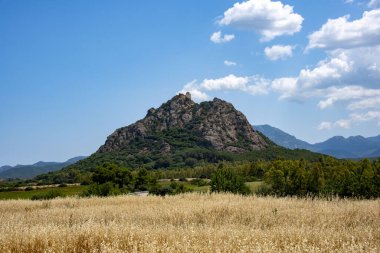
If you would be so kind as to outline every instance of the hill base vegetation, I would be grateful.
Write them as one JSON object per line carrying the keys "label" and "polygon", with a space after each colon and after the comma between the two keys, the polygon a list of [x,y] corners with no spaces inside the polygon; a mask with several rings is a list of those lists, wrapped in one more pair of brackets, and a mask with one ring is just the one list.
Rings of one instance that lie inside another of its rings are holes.
{"label": "hill base vegetation", "polygon": [[134,196],[121,196],[102,198],[62,198],[46,201],[16,200],[2,201],[0,207],[0,246],[0,252],[34,253],[45,252],[171,252],[362,252],[371,253],[380,252],[380,200],[361,200],[334,198],[330,200],[314,198],[284,198],[245,196],[228,194],[189,194],[161,197],[157,196],[140,197]]}

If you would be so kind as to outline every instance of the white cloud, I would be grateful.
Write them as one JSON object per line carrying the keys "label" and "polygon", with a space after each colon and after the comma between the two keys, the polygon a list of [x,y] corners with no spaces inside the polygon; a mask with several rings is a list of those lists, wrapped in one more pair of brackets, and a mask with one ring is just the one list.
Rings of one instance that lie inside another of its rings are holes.
{"label": "white cloud", "polygon": [[318,127],[318,130],[330,130],[334,128],[340,128],[349,129],[351,126],[352,120],[350,119],[341,119],[334,122],[321,122]]}
{"label": "white cloud", "polygon": [[367,11],[363,13],[362,18],[353,21],[349,21],[349,15],[344,16],[336,19],[330,19],[317,31],[309,35],[309,40],[308,49],[315,48],[321,48],[330,50],[342,48],[345,49],[377,45],[380,44],[380,8],[375,10]]}
{"label": "white cloud", "polygon": [[243,90],[249,82],[249,78],[247,77],[238,77],[232,74],[229,75],[218,79],[204,79],[200,86],[205,89],[208,90],[213,90],[230,89]]}
{"label": "white cloud", "polygon": [[248,85],[244,91],[246,91],[253,95],[261,95],[268,94],[270,87],[270,80],[257,76],[252,76],[251,75],[250,80],[251,85]]}
{"label": "white cloud", "polygon": [[349,105],[348,108],[355,109],[362,109],[359,107],[365,108],[364,106],[366,102],[360,102],[360,101],[364,101],[368,98],[374,97],[379,98],[380,96],[380,89],[369,89],[359,86],[346,86],[340,88],[334,87],[330,87],[322,91],[321,93],[324,94],[325,99],[320,101],[318,105],[321,109],[324,109],[331,106],[338,101],[349,101],[360,100],[358,102],[354,102]]}
{"label": "white cloud", "polygon": [[370,0],[368,4],[366,5],[370,8],[376,8],[380,7],[380,0]]}
{"label": "white cloud", "polygon": [[297,78],[287,77],[282,78],[274,79],[271,84],[271,86],[273,90],[281,93],[280,99],[285,99],[294,96],[294,93],[297,89]]}
{"label": "white cloud", "polygon": [[221,25],[231,26],[240,29],[257,31],[261,36],[261,41],[269,41],[278,36],[285,35],[291,35],[300,31],[302,27],[303,17],[298,14],[293,12],[293,6],[285,5],[279,1],[273,2],[270,0],[249,0],[241,3],[235,3],[232,7],[225,11],[223,17],[217,22]]}
{"label": "white cloud", "polygon": [[342,119],[337,121],[333,124],[336,126],[340,128],[344,128],[346,129],[350,128],[351,124],[351,120],[346,120]]}
{"label": "white cloud", "polygon": [[351,110],[359,110],[371,108],[376,108],[380,107],[380,96],[376,96],[374,97],[362,99],[358,101],[353,102],[348,105],[348,109]]}
{"label": "white cloud", "polygon": [[318,127],[319,130],[329,130],[333,128],[340,128],[349,129],[352,125],[353,124],[361,122],[376,121],[378,126],[380,126],[380,111],[368,111],[370,112],[360,113],[351,113],[348,119],[341,119],[334,122],[321,122]]}
{"label": "white cloud", "polygon": [[300,71],[299,78],[299,82],[301,86],[308,88],[318,86],[325,85],[332,81],[336,82],[335,81],[340,78],[344,74],[351,71],[353,63],[349,61],[348,57],[343,53],[342,53],[336,57],[318,63],[317,67],[311,70],[309,69],[304,69]]}
{"label": "white cloud", "polygon": [[281,93],[280,97],[281,99],[288,98],[293,98],[302,96],[307,97],[314,96],[320,94],[320,89],[339,83],[341,78],[351,72],[353,63],[350,60],[344,53],[341,53],[335,57],[319,62],[316,67],[311,69],[307,68],[301,70],[298,76],[294,77],[288,77],[278,78],[273,80],[271,86],[274,91]]}
{"label": "white cloud", "polygon": [[352,121],[356,122],[361,121],[370,121],[374,120],[377,121],[378,125],[380,125],[380,111],[368,111],[370,112],[362,113],[354,113],[350,115]]}
{"label": "white cloud", "polygon": [[249,93],[254,95],[261,94],[267,94],[270,86],[270,81],[266,79],[262,78],[258,76],[249,76],[251,77],[245,76],[241,77],[231,74],[222,78],[214,79],[204,79],[199,86],[201,88],[208,91],[215,90],[238,90]]}
{"label": "white cloud", "polygon": [[197,84],[197,80],[194,80],[184,85],[183,89],[177,93],[186,94],[186,92],[190,92],[192,96],[192,98],[196,101],[201,101],[208,100],[209,98],[207,94],[201,91]]}
{"label": "white cloud", "polygon": [[237,63],[232,61],[226,60],[225,59],[224,64],[227,66],[236,66],[237,64]]}
{"label": "white cloud", "polygon": [[285,59],[291,57],[292,55],[292,53],[293,47],[289,45],[275,45],[271,47],[266,47],[264,50],[266,57],[271,60],[274,61],[281,59]]}
{"label": "white cloud", "polygon": [[328,130],[332,129],[333,125],[332,127],[333,124],[330,122],[321,122],[318,127],[319,130]]}
{"label": "white cloud", "polygon": [[345,0],[344,3],[347,4],[353,4],[354,2],[354,0]]}
{"label": "white cloud", "polygon": [[221,31],[219,31],[214,33],[210,36],[210,40],[213,42],[218,44],[228,42],[234,39],[236,37],[232,34],[228,34],[222,35]]}
{"label": "white cloud", "polygon": [[241,77],[231,74],[222,78],[212,79],[204,79],[202,82],[198,83],[196,79],[186,84],[183,88],[179,93],[185,94],[186,92],[190,92],[195,100],[200,101],[206,100],[210,97],[206,93],[207,91],[228,90],[232,90],[246,92],[253,95],[260,95],[267,94],[270,89],[270,80],[257,76],[241,76]]}

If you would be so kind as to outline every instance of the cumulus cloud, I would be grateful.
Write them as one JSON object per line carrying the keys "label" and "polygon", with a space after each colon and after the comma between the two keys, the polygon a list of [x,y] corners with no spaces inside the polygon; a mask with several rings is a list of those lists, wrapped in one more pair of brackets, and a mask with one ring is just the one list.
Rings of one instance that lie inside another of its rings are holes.
{"label": "cumulus cloud", "polygon": [[374,95],[374,97],[366,98],[353,102],[352,102],[348,105],[348,109],[351,110],[360,110],[372,108],[376,108],[380,107],[380,96],[378,96]]}
{"label": "cumulus cloud", "polygon": [[221,31],[219,31],[214,33],[210,36],[210,40],[215,43],[219,44],[221,43],[225,43],[230,41],[234,39],[236,37],[232,34],[228,34],[222,35]]}
{"label": "cumulus cloud", "polygon": [[300,31],[302,27],[303,17],[293,11],[293,7],[289,5],[285,5],[278,1],[273,2],[270,0],[250,0],[240,3],[235,3],[232,7],[225,11],[223,17],[217,22],[223,26],[230,26],[238,29],[253,30],[261,35],[261,41],[269,41],[278,36],[285,35],[291,35]]}
{"label": "cumulus cloud", "polygon": [[380,111],[368,111],[370,112],[360,113],[354,113],[350,114],[348,119],[341,119],[334,122],[321,122],[318,127],[319,130],[329,130],[335,128],[342,128],[346,129],[350,128],[353,124],[362,122],[375,121],[380,127]]}
{"label": "cumulus cloud", "polygon": [[305,69],[301,70],[299,75],[298,80],[301,86],[308,88],[318,86],[325,85],[342,77],[346,73],[350,72],[352,69],[352,65],[353,63],[349,61],[348,57],[343,53],[342,53],[336,57],[326,60],[319,62],[315,68],[311,70],[309,69]]}
{"label": "cumulus cloud", "polygon": [[309,43],[307,47],[308,49],[317,48],[321,48],[331,50],[340,48],[345,49],[369,46],[380,45],[380,9],[376,9],[369,11],[365,11],[360,19],[349,21],[350,16],[348,15],[334,19],[330,19],[317,31],[309,35]]}
{"label": "cumulus cloud", "polygon": [[376,8],[380,7],[380,0],[370,0],[367,5],[369,8]]}
{"label": "cumulus cloud", "polygon": [[369,108],[366,106],[372,104],[372,106],[376,105],[376,100],[380,100],[380,89],[368,89],[361,86],[347,86],[339,88],[335,87],[330,87],[322,91],[326,99],[320,101],[318,105],[321,109],[324,109],[331,106],[338,101],[355,101],[348,104],[348,108],[352,110],[355,109],[360,109]]}
{"label": "cumulus cloud", "polygon": [[280,78],[274,79],[271,83],[271,88],[275,91],[279,92],[281,95],[280,94],[280,99],[285,99],[290,97],[294,97],[294,94],[297,89],[297,78],[289,77],[282,77],[284,78]]}
{"label": "cumulus cloud", "polygon": [[352,63],[348,57],[343,53],[342,53],[334,57],[321,61],[313,68],[306,68],[301,70],[298,76],[277,78],[271,81],[271,89],[280,93],[280,99],[294,99],[298,100],[302,97],[308,98],[309,97],[325,94],[320,90],[340,82],[340,79],[352,71]]}
{"label": "cumulus cloud", "polygon": [[350,128],[351,124],[351,120],[346,120],[342,119],[337,121],[333,124],[336,126],[340,128],[344,128],[346,129]]}
{"label": "cumulus cloud", "polygon": [[350,115],[351,117],[351,121],[357,122],[360,121],[370,121],[374,120],[377,121],[378,125],[380,125],[380,111],[368,111],[370,112],[362,113],[354,113]]}
{"label": "cumulus cloud", "polygon": [[347,4],[353,4],[354,2],[354,0],[345,0],[344,3]]}
{"label": "cumulus cloud", "polygon": [[227,66],[236,66],[237,64],[237,63],[232,61],[226,60],[225,59],[224,64]]}
{"label": "cumulus cloud", "polygon": [[231,90],[246,92],[253,95],[259,95],[268,94],[270,87],[270,80],[263,78],[259,76],[236,76],[231,74],[224,77],[213,79],[205,79],[198,83],[196,79],[184,85],[183,89],[178,93],[183,93],[190,92],[195,100],[199,101],[203,101],[208,99],[209,97],[206,92],[212,91],[227,90]]}
{"label": "cumulus cloud", "polygon": [[343,119],[341,119],[334,122],[321,122],[317,128],[319,129],[317,130],[330,130],[334,128],[340,128],[349,129],[351,126],[352,120],[348,119],[349,120]]}
{"label": "cumulus cloud", "polygon": [[268,89],[270,84],[269,80],[256,76],[243,76],[241,77],[231,74],[222,78],[212,79],[204,79],[199,85],[202,89],[210,91],[215,90],[238,90],[251,93],[252,94],[264,94],[268,93]]}
{"label": "cumulus cloud", "polygon": [[292,57],[292,53],[293,47],[289,45],[275,45],[271,47],[266,47],[264,50],[266,57],[271,60],[274,61],[287,58]]}
{"label": "cumulus cloud", "polygon": [[319,130],[328,130],[332,129],[333,125],[331,122],[321,122],[318,127]]}
{"label": "cumulus cloud", "polygon": [[245,88],[249,81],[249,77],[240,77],[230,74],[230,75],[217,79],[206,79],[201,83],[201,87],[207,90],[212,90],[231,89],[236,89],[241,90]]}

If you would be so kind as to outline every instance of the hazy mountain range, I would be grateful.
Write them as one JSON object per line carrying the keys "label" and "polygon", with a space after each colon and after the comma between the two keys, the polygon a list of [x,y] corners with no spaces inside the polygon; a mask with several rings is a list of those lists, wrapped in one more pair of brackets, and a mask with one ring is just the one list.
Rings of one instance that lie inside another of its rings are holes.
{"label": "hazy mountain range", "polygon": [[0,178],[4,179],[11,178],[18,178],[25,179],[32,178],[37,175],[50,172],[59,170],[65,167],[85,158],[85,156],[79,156],[70,159],[64,162],[46,162],[40,161],[34,164],[30,165],[24,165],[8,166],[8,165],[0,167]]}
{"label": "hazy mountain range", "polygon": [[362,158],[366,157],[370,158],[375,157],[380,157],[380,135],[374,137],[352,136],[347,138],[340,136],[335,136],[323,142],[312,144],[301,140],[277,128],[267,125],[258,125],[253,127],[265,135],[278,145],[291,149],[306,149],[311,151],[329,155],[339,158]]}

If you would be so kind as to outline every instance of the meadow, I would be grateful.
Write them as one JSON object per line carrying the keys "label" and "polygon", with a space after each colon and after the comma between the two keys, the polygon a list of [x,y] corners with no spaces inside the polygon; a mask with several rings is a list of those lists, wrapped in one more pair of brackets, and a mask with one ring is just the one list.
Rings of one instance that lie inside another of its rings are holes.
{"label": "meadow", "polygon": [[0,252],[165,252],[380,252],[380,200],[362,200],[335,198],[331,199],[258,197],[254,195],[246,196],[228,194],[191,193],[164,197],[152,196],[142,197],[126,195],[103,198],[82,198],[72,197],[43,201],[19,200],[5,200],[0,202]]}

